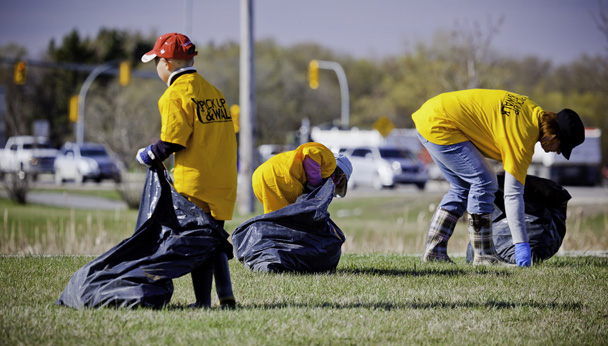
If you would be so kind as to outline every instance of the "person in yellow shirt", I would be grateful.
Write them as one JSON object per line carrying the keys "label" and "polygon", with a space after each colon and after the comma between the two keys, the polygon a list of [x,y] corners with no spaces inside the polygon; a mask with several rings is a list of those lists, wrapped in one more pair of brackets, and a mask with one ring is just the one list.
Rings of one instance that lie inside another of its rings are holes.
{"label": "person in yellow shirt", "polygon": [[[173,174],[174,186],[177,191],[199,207],[223,227],[224,221],[232,219],[237,187],[237,144],[232,120],[223,93],[202,77],[193,66],[195,57],[198,53],[195,46],[187,36],[177,33],[169,33],[159,37],[152,50],[142,56],[141,60],[145,63],[154,61],[159,78],[165,82],[168,87],[158,102],[162,123],[160,139],[155,143],[139,150],[136,156],[137,162],[149,167],[155,162],[161,162],[174,153],[175,165]],[[220,253],[212,260],[220,304],[224,306],[234,306],[235,302],[232,291],[226,253]],[[197,302],[193,306],[210,306],[211,278],[209,274],[213,269],[208,266],[202,266],[191,273]]]}
{"label": "person in yellow shirt", "polygon": [[546,152],[555,152],[569,159],[573,148],[582,143],[585,137],[583,124],[577,113],[569,109],[564,109],[557,114],[544,110],[526,96],[502,90],[471,89],[440,94],[427,101],[412,115],[420,140],[451,186],[433,215],[427,236],[423,261],[452,261],[447,254],[447,245],[458,219],[467,211],[469,215],[469,237],[474,250],[474,265],[499,263],[500,259],[496,254],[492,238],[491,217],[493,210],[494,195],[498,188],[497,178],[491,166],[485,157],[501,162],[505,171],[504,198],[507,218],[515,247],[515,260],[518,267],[530,266],[532,257],[525,225],[523,193],[527,171],[533,156],[535,144],[539,141]]}
{"label": "person in yellow shirt", "polygon": [[258,167],[254,172],[252,178],[252,184],[255,195],[264,207],[264,213],[275,211],[295,202],[305,191],[313,189],[321,185],[326,179],[331,178],[336,185],[334,195],[341,198],[346,195],[348,181],[352,172],[352,166],[348,158],[341,154],[335,154],[321,143],[310,142],[301,145],[294,150],[275,155]]}

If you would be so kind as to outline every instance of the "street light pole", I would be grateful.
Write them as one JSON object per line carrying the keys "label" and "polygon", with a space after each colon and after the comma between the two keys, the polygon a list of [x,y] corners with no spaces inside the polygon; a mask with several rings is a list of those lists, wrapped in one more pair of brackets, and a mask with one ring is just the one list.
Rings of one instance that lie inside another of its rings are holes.
{"label": "street light pole", "polygon": [[105,71],[115,67],[115,64],[106,64],[97,67],[92,71],[86,79],[81,87],[79,94],[78,111],[78,119],[75,126],[76,130],[76,140],[78,144],[82,144],[84,141],[84,125],[85,101],[88,90],[93,81],[97,78],[96,77]]}
{"label": "street light pole", "polygon": [[341,94],[341,124],[344,130],[349,129],[349,93],[348,84],[347,80],[346,75],[342,67],[339,63],[333,61],[329,61],[317,60],[318,64],[318,68],[322,69],[333,70],[337,75],[339,83]]}

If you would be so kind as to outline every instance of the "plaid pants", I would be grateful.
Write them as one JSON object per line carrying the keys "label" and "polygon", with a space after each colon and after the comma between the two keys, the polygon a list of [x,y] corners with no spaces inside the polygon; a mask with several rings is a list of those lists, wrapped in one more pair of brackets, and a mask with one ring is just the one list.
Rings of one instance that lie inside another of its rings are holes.
{"label": "plaid pants", "polygon": [[433,215],[427,236],[425,250],[422,259],[424,262],[429,261],[443,261],[452,262],[450,258],[447,254],[447,247],[448,241],[453,233],[456,224],[459,217],[443,209],[438,208]]}

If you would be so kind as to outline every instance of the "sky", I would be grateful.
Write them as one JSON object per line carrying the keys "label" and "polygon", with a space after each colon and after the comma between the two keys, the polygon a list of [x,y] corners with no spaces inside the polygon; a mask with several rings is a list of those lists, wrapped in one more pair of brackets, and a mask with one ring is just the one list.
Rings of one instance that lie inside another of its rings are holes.
{"label": "sky", "polygon": [[[492,41],[492,49],[504,56],[519,58],[530,55],[550,60],[556,65],[569,63],[585,55],[592,56],[608,54],[608,42],[597,26],[592,14],[600,10],[598,0],[300,0],[253,0],[254,39],[271,38],[282,45],[288,46],[305,42],[315,42],[331,49],[335,52],[359,58],[382,58],[411,52],[417,43],[431,44],[433,36],[440,31],[451,31],[457,28],[471,28],[476,24],[487,30],[488,24],[503,21]],[[168,32],[184,32],[199,46],[212,42],[219,44],[228,41],[240,42],[240,0],[22,0],[16,1],[0,0],[0,46],[10,43],[17,43],[28,48],[28,58],[39,58],[52,38],[58,43],[75,28],[82,37],[95,38],[101,28],[127,30],[144,34],[154,33],[158,35]],[[603,1],[608,9],[608,0]]]}

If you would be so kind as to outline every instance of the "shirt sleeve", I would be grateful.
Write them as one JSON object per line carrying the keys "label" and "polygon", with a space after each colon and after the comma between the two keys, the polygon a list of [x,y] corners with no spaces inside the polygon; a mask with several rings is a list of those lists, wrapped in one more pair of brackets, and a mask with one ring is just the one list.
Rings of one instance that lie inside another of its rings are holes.
{"label": "shirt sleeve", "polygon": [[520,182],[509,172],[505,172],[504,195],[505,209],[507,220],[512,236],[513,244],[530,242],[529,241],[525,225],[525,207],[523,195],[524,193],[524,185]]}
{"label": "shirt sleeve", "polygon": [[321,167],[319,163],[318,163],[310,157],[306,156],[303,161],[303,165],[306,175],[308,184],[315,187],[321,185],[322,181],[321,171]]}
{"label": "shirt sleeve", "polygon": [[159,105],[162,121],[161,135],[160,138],[162,141],[181,145],[181,146],[186,147],[187,142],[191,135],[193,130],[192,118],[184,109],[183,100],[172,91],[167,98]]}
{"label": "shirt sleeve", "polygon": [[185,148],[185,147],[178,144],[171,143],[167,142],[163,142],[162,140],[158,140],[157,142],[152,145],[151,149],[158,160],[163,161],[172,154]]}

